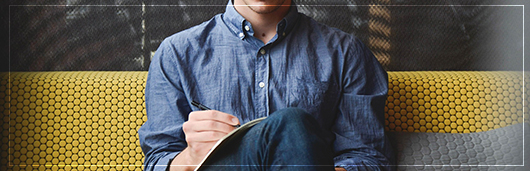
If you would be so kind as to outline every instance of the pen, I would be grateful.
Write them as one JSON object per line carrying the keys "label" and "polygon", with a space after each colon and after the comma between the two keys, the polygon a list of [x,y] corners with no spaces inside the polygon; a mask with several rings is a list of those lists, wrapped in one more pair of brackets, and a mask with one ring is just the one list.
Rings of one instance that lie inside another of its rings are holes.
{"label": "pen", "polygon": [[195,106],[196,107],[197,107],[202,110],[212,110],[208,107],[204,106],[204,105],[199,103],[195,101],[192,101],[191,104]]}
{"label": "pen", "polygon": [[[191,104],[196,107],[202,110],[211,110],[210,108],[202,104],[195,101],[192,101]],[[236,125],[231,125],[236,128],[240,127],[240,125],[238,124]]]}

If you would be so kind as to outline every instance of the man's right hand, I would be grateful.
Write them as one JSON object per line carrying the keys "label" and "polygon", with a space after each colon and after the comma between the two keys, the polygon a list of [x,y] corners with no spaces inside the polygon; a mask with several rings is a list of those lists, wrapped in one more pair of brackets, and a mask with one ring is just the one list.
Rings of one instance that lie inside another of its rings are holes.
{"label": "man's right hand", "polygon": [[170,170],[193,170],[203,159],[217,141],[235,129],[233,126],[239,124],[238,118],[232,115],[214,110],[206,110],[204,111],[199,111],[191,112],[189,115],[188,121],[183,124],[183,130],[185,134],[188,147],[175,157],[171,163]]}

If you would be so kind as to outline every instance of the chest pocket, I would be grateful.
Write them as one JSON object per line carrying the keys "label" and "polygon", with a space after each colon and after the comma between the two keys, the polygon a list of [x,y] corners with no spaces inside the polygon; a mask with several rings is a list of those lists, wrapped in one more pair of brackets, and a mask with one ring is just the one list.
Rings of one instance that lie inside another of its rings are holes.
{"label": "chest pocket", "polygon": [[290,81],[288,87],[288,107],[296,107],[304,109],[310,113],[319,115],[323,112],[322,109],[327,108],[334,108],[340,98],[337,84],[332,82],[323,82],[319,81],[309,80],[295,79],[297,80]]}

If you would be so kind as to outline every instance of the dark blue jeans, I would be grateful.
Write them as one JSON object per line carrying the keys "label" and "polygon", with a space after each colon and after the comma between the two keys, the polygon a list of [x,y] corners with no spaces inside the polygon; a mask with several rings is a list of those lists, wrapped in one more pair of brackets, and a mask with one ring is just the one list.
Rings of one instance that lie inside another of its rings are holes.
{"label": "dark blue jeans", "polygon": [[246,170],[302,170],[306,171],[315,170],[334,170],[333,154],[331,144],[333,137],[330,131],[322,129],[313,116],[300,109],[292,108],[288,108],[273,113],[269,117],[253,127],[242,137],[236,138],[220,147],[219,151],[213,155],[205,162],[203,170]]}

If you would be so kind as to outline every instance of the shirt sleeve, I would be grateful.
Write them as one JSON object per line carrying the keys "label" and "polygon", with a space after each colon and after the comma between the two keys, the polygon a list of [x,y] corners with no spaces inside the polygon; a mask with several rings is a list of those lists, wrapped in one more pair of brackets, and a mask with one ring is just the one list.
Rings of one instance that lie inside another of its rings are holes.
{"label": "shirt sleeve", "polygon": [[179,153],[187,147],[184,134],[182,130],[182,125],[187,119],[188,115],[191,111],[181,87],[179,79],[179,71],[176,61],[176,54],[172,45],[166,39],[160,46],[153,58],[149,68],[145,91],[145,100],[146,104],[147,120],[138,131],[141,148],[145,156],[144,166],[144,170],[166,170],[173,158]]}
{"label": "shirt sleeve", "polygon": [[388,90],[388,78],[386,73],[369,49],[362,43],[358,40],[354,38],[354,44],[348,48],[345,54],[342,79],[343,91],[342,97],[333,130],[336,135],[336,139],[334,143],[334,149],[336,156],[334,159],[336,167],[342,167],[348,170],[395,170],[394,166],[394,155],[384,130],[384,112],[385,102]]}

